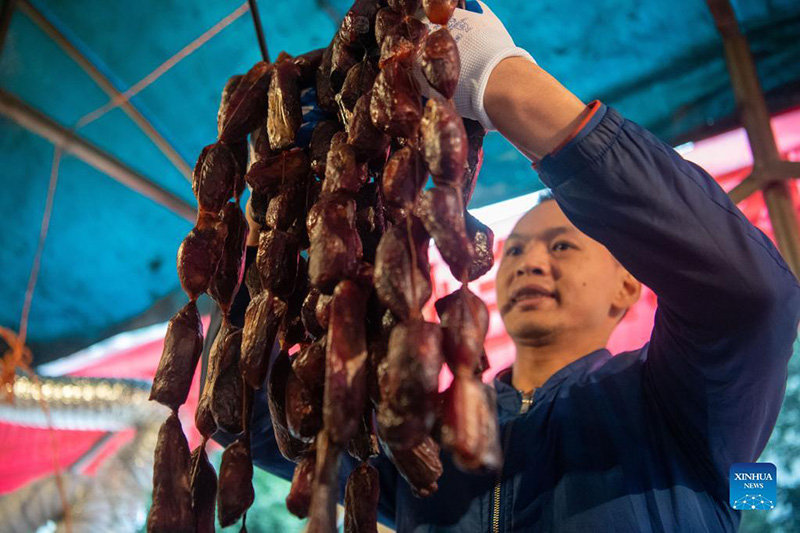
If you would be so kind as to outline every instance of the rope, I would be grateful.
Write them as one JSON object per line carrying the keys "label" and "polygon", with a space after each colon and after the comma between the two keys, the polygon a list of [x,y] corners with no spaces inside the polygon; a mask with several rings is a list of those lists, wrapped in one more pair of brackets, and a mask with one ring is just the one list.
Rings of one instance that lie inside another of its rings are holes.
{"label": "rope", "polygon": [[[13,386],[17,370],[20,369],[29,374],[40,389],[41,384],[31,366],[33,358],[31,350],[26,346],[26,340],[32,301],[39,275],[44,247],[48,233],[58,179],[60,163],[63,151],[63,145],[56,145],[54,152],[46,202],[41,224],[37,248],[26,289],[18,333],[8,328],[0,327],[0,336],[8,346],[0,361],[0,392],[5,392],[3,399],[13,402]],[[97,120],[123,103],[129,100],[146,88],[184,59],[193,53],[212,38],[249,11],[248,1],[246,1],[235,10],[160,65],[154,70],[119,96],[110,100],[107,104],[85,115],[77,122],[75,129],[81,128]],[[53,451],[53,468],[59,493],[64,511],[64,521],[67,532],[71,532],[71,515],[60,465],[58,441],[52,425],[49,407],[40,393],[40,404],[45,415],[50,432]]]}
{"label": "rope", "polygon": [[206,31],[182,49],[164,62],[154,70],[119,96],[110,100],[107,104],[83,116],[77,123],[76,128],[79,129],[97,120],[123,103],[129,100],[146,88],[184,59],[189,56],[224,29],[250,10],[247,1]]}
{"label": "rope", "polygon": [[0,328],[0,334],[7,344],[8,348],[0,361],[0,383],[9,393],[8,397],[11,398],[15,373],[18,367],[30,372],[30,365],[32,361],[32,354],[25,344],[32,301],[40,270],[43,251],[48,232],[58,178],[58,172],[63,149],[60,145],[55,147],[46,202],[41,224],[37,248],[26,289],[18,334],[7,328]]}
{"label": "rope", "polygon": [[[4,386],[13,385],[13,376],[18,367],[29,371],[32,358],[30,351],[25,345],[31,304],[41,264],[42,254],[49,227],[63,146],[59,145],[55,147],[47,198],[40,230],[39,240],[25,295],[18,335],[9,329],[0,327],[0,334],[9,346],[0,362],[0,385]],[[212,38],[250,10],[247,0],[236,9],[171,57],[125,92],[105,105],[87,114],[78,121],[75,128],[80,128],[98,119],[121,104],[127,101],[150,85],[184,59],[193,53]]]}
{"label": "rope", "polygon": [[[5,401],[13,401],[13,386],[17,368],[21,369],[30,375],[37,387],[41,390],[41,384],[31,366],[33,354],[25,344],[32,301],[39,275],[44,247],[48,233],[58,179],[60,163],[63,150],[62,145],[57,145],[54,151],[47,197],[41,224],[37,247],[26,290],[18,334],[7,328],[0,327],[0,335],[9,346],[0,362],[1,372],[0,383],[5,391]],[[64,521],[67,532],[71,532],[71,516],[59,459],[59,449],[55,431],[52,425],[49,407],[40,393],[40,405],[45,415],[50,434],[53,452],[53,469],[58,490],[64,511]]]}

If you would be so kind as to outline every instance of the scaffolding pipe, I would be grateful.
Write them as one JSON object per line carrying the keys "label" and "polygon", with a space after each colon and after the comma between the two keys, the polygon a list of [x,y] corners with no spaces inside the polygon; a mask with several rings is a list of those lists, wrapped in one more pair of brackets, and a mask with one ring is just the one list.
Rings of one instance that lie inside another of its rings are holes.
{"label": "scaffolding pipe", "polygon": [[154,127],[130,101],[124,99],[121,93],[99,69],[83,54],[38,10],[27,0],[19,0],[19,10],[29,18],[55,43],[109,96],[112,101],[120,101],[119,105],[134,123],[153,143],[182,175],[191,183],[192,177],[192,170],[189,165],[177,151]]}
{"label": "scaffolding pipe", "polygon": [[24,128],[47,139],[55,145],[59,146],[129,188],[147,197],[194,224],[196,217],[195,208],[179,197],[157,185],[116,158],[68,129],[62,126],[7,91],[0,89],[0,112]]}

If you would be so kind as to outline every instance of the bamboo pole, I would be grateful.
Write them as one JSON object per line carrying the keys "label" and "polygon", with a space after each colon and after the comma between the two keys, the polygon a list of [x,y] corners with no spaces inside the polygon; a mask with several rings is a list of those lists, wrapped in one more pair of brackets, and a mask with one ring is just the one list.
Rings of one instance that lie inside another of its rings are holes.
{"label": "bamboo pole", "polygon": [[769,170],[765,171],[762,166],[759,171],[754,171],[744,179],[728,193],[732,201],[737,204],[755,192],[761,189],[771,180],[786,180],[800,176],[800,162],[796,162],[780,160],[768,163]]}
{"label": "bamboo pole", "polygon": [[4,115],[30,131],[45,138],[131,189],[147,197],[194,224],[196,217],[196,208],[150,180],[113,156],[59,124],[13,95],[0,88],[0,114]]}
{"label": "bamboo pole", "polygon": [[730,0],[706,0],[717,28],[723,40],[727,65],[741,122],[746,131],[753,155],[753,172],[740,186],[731,191],[739,201],[757,189],[762,189],[778,247],[796,276],[800,273],[800,234],[797,217],[791,198],[789,186],[786,180],[800,176],[797,165],[781,160],[770,122],[769,114],[748,43],[739,26]]}

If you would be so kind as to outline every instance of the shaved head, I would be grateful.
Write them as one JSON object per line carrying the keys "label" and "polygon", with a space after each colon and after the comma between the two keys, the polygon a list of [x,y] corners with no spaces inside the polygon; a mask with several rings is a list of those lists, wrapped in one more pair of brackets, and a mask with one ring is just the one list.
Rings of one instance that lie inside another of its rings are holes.
{"label": "shaved head", "polygon": [[528,342],[559,335],[609,335],[626,311],[638,298],[640,285],[611,254],[606,248],[583,233],[569,221],[551,194],[547,192],[540,195],[535,206],[518,221],[505,243],[496,279],[498,306],[508,333],[516,341]]}

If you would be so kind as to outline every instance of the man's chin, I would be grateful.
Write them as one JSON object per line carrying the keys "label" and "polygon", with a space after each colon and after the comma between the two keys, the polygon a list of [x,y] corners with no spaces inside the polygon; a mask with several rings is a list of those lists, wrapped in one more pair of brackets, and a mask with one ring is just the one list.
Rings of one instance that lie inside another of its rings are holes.
{"label": "man's chin", "polygon": [[534,310],[518,313],[516,309],[504,316],[504,324],[509,335],[513,338],[534,338],[550,336],[558,329],[556,317],[552,317],[551,313],[539,312]]}

